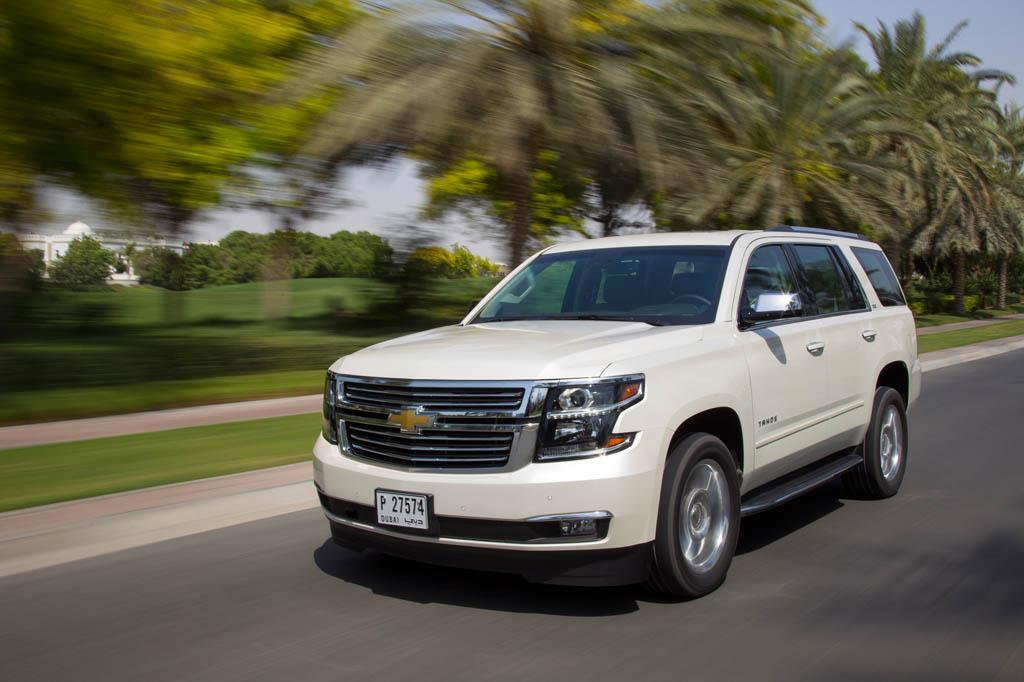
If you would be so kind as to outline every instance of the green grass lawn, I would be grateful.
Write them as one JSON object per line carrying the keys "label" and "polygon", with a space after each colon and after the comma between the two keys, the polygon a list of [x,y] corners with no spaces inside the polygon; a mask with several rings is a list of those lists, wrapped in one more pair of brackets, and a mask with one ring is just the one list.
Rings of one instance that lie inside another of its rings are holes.
{"label": "green grass lawn", "polygon": [[[125,403],[139,404],[138,410],[207,400],[206,381],[218,395],[215,400],[251,398],[259,380],[235,392],[218,389],[238,376],[315,370],[322,373],[336,358],[388,338],[459,321],[469,302],[480,298],[496,281],[491,278],[427,281],[413,291],[403,292],[391,283],[349,278],[304,280],[272,283],[288,303],[275,302],[272,316],[265,305],[266,284],[242,284],[185,292],[170,292],[148,287],[92,292],[41,291],[22,306],[16,323],[0,333],[0,423],[38,419],[67,412],[70,417],[122,412]],[[65,398],[46,407],[57,394]],[[305,392],[294,385],[286,393]],[[166,399],[159,394],[169,387]]]}
{"label": "green grass lawn", "polygon": [[20,508],[281,465],[308,460],[320,427],[320,415],[310,414],[244,422],[187,428],[161,432],[5,450],[0,450],[0,512]]}
{"label": "green grass lawn", "polygon": [[923,315],[915,317],[916,326],[920,328],[977,320],[985,320],[1008,315],[1024,313],[1024,303],[1009,306],[1005,309],[994,309],[978,310],[963,316],[951,314],[941,314]]}
{"label": "green grass lawn", "polygon": [[1024,320],[1014,321],[933,334],[918,337],[918,351],[920,355],[928,352],[967,345],[1024,334]]}
{"label": "green grass lawn", "polygon": [[[0,450],[0,511],[280,465],[307,459],[319,428],[319,414],[313,414],[189,428],[152,433],[23,448]],[[36,415],[68,416],[69,406],[88,411],[90,405],[100,404],[116,412],[284,395],[310,394],[320,391],[323,370],[237,376],[218,379],[140,384],[127,394],[103,389],[71,388],[16,398],[15,402]],[[1024,320],[919,337],[919,353],[1024,334]],[[11,415],[11,401],[6,401],[0,414]]]}
{"label": "green grass lawn", "polygon": [[97,416],[248,400],[313,394],[321,392],[327,364],[322,369],[292,371],[202,379],[159,381],[115,387],[75,387],[6,394],[0,406],[0,425]]}

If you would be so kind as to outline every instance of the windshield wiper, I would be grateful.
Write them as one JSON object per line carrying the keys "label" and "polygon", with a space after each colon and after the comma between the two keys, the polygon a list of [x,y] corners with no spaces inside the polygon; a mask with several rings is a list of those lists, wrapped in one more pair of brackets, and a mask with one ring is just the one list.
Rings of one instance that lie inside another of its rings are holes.
{"label": "windshield wiper", "polygon": [[611,316],[592,314],[585,314],[587,315],[561,316],[553,319],[571,319],[586,320],[609,321],[626,321],[646,323],[652,326],[664,326],[664,323],[648,318],[632,316]]}
{"label": "windshield wiper", "polygon": [[587,314],[583,315],[575,315],[504,317],[499,317],[484,319],[479,318],[472,321],[471,324],[484,324],[496,322],[517,321],[539,321],[582,320],[609,321],[618,321],[639,322],[648,324],[652,326],[664,326],[664,323],[647,318],[632,316],[609,316],[593,314]]}

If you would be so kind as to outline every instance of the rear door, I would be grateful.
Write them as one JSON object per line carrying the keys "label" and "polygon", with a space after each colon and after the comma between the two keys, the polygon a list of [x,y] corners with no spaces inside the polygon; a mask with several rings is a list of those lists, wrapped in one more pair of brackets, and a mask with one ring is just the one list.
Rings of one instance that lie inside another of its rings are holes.
{"label": "rear door", "polygon": [[820,321],[823,344],[822,357],[826,362],[828,373],[828,390],[821,414],[831,421],[828,449],[833,451],[860,443],[869,418],[871,397],[876,379],[875,373],[880,359],[879,345],[874,343],[878,332],[872,326],[873,316],[866,297],[843,252],[836,245],[823,243],[794,243],[790,247],[796,259],[815,317]]}

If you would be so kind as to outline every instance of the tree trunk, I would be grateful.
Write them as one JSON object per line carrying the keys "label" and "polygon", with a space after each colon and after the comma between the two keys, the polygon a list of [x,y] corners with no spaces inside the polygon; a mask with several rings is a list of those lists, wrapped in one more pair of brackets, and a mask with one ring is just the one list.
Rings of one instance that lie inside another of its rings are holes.
{"label": "tree trunk", "polygon": [[966,254],[961,248],[957,248],[954,257],[955,261],[954,272],[954,313],[961,315],[966,315],[964,295],[965,297],[966,265]]}
{"label": "tree trunk", "polygon": [[510,197],[513,203],[513,211],[511,229],[509,235],[509,270],[514,269],[525,259],[533,215],[532,208],[532,182],[537,150],[536,135],[526,134],[520,144],[511,170],[510,185]]}
{"label": "tree trunk", "polygon": [[1009,256],[1004,254],[1000,257],[999,274],[998,297],[997,307],[1001,310],[1007,308],[1007,300],[1008,272]]}
{"label": "tree trunk", "polygon": [[903,255],[902,240],[898,237],[893,237],[887,245],[887,255],[899,281],[905,289],[908,283],[905,274],[906,270]]}

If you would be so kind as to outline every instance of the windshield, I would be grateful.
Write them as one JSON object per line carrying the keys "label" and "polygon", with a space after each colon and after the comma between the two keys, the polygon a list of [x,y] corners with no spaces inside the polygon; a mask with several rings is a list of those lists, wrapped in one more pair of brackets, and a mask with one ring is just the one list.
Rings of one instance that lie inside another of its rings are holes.
{"label": "windshield", "polygon": [[717,309],[723,273],[729,249],[725,246],[654,247],[586,250],[542,255],[501,288],[470,323],[479,323],[516,320],[558,319],[586,319],[639,321],[655,325],[691,325],[713,322]]}

